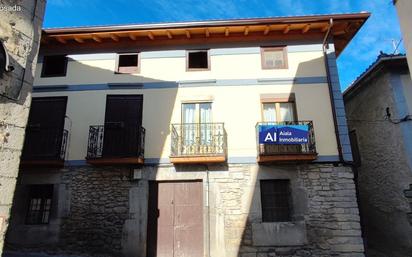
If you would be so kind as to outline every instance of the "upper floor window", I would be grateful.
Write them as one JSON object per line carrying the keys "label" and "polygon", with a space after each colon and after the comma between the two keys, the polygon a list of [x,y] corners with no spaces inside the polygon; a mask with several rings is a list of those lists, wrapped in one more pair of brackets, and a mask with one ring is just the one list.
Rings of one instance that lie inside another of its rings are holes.
{"label": "upper floor window", "polygon": [[287,122],[296,121],[296,117],[295,104],[294,102],[265,102],[262,107],[263,108],[263,112],[262,114],[264,123],[265,122]]}
{"label": "upper floor window", "polygon": [[67,67],[67,63],[68,61],[67,56],[63,55],[55,55],[51,56],[44,56],[43,61],[42,68],[41,77],[57,77],[66,76]]}
{"label": "upper floor window", "polygon": [[137,53],[121,53],[123,54],[118,54],[117,57],[116,73],[121,73],[125,74],[138,73],[139,71],[139,54]]}
{"label": "upper floor window", "polygon": [[261,196],[262,214],[262,222],[282,222],[291,221],[291,200],[290,181],[277,179],[278,180],[261,180],[260,183]]}
{"label": "upper floor window", "polygon": [[209,70],[210,68],[210,64],[209,51],[207,50],[192,50],[187,52],[186,61],[187,70]]}
{"label": "upper floor window", "polygon": [[287,69],[288,67],[287,56],[287,52],[286,47],[262,47],[261,50],[261,57],[262,69]]}
{"label": "upper floor window", "polygon": [[29,189],[29,204],[27,216],[26,221],[27,224],[45,224],[49,223],[51,211],[52,201],[53,189],[53,185],[31,185]]}

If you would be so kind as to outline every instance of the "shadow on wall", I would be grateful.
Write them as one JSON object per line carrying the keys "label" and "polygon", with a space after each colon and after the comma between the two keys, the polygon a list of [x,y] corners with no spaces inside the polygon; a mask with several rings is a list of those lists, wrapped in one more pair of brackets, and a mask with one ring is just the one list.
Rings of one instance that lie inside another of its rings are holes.
{"label": "shadow on wall", "polygon": [[[6,250],[58,252],[80,254],[86,253],[101,256],[119,256],[126,254],[137,256],[135,252],[145,252],[145,230],[142,226],[147,218],[142,210],[147,209],[147,202],[141,202],[141,197],[148,194],[144,187],[138,186],[143,182],[132,179],[133,170],[139,166],[92,166],[83,164],[79,166],[67,166],[61,169],[49,167],[29,168],[20,169],[12,211],[12,215],[6,238]],[[71,128],[66,159],[85,160],[87,146],[89,126],[104,124],[106,94],[143,94],[143,117],[142,126],[146,128],[145,148],[147,156],[160,156],[168,136],[178,88],[176,82],[162,81],[137,75],[114,75],[112,70],[101,69],[76,62],[76,70],[84,71],[83,76],[89,76],[115,82],[115,86],[107,87],[107,91],[68,91],[64,88],[56,89],[49,96],[68,96],[67,114],[71,116]],[[27,216],[29,209],[31,189],[33,185],[44,185],[53,184],[52,204],[49,221],[44,224],[27,224]],[[138,83],[154,83],[170,85],[169,89],[142,89]],[[69,64],[68,80],[72,77]],[[156,98],[161,95],[161,102]],[[70,115],[72,110],[75,115]]]}

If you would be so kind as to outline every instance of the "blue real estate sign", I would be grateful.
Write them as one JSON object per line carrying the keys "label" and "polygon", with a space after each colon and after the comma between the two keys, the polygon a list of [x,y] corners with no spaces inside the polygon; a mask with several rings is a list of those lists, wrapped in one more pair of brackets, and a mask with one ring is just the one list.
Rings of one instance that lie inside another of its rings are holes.
{"label": "blue real estate sign", "polygon": [[290,145],[299,144],[304,144],[308,143],[309,128],[308,125],[259,125],[259,144],[286,144]]}

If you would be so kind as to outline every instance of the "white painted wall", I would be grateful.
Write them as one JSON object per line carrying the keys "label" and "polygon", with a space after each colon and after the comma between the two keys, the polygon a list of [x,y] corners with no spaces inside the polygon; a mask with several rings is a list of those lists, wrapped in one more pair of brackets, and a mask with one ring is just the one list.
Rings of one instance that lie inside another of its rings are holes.
{"label": "white painted wall", "polygon": [[397,10],[402,32],[403,40],[406,49],[408,62],[410,73],[411,75],[412,73],[412,20],[410,16],[412,12],[412,1],[410,0],[397,0],[396,3]]}

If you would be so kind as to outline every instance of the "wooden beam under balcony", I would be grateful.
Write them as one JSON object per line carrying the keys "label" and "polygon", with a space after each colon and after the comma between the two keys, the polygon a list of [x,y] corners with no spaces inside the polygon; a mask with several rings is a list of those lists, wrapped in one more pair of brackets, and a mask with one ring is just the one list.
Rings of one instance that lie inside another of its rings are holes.
{"label": "wooden beam under balcony", "polygon": [[95,166],[104,165],[143,165],[144,163],[144,158],[140,157],[115,157],[107,158],[101,157],[103,158],[87,159],[86,158],[86,162],[92,165],[97,165]]}
{"label": "wooden beam under balcony", "polygon": [[226,162],[226,156],[222,155],[218,156],[192,156],[170,157],[170,162],[174,164],[196,164],[215,163],[221,163]]}
{"label": "wooden beam under balcony", "polygon": [[317,155],[316,153],[313,153],[309,154],[289,154],[269,155],[261,155],[257,157],[257,162],[260,163],[265,163],[286,162],[309,162],[313,161],[317,159]]}

